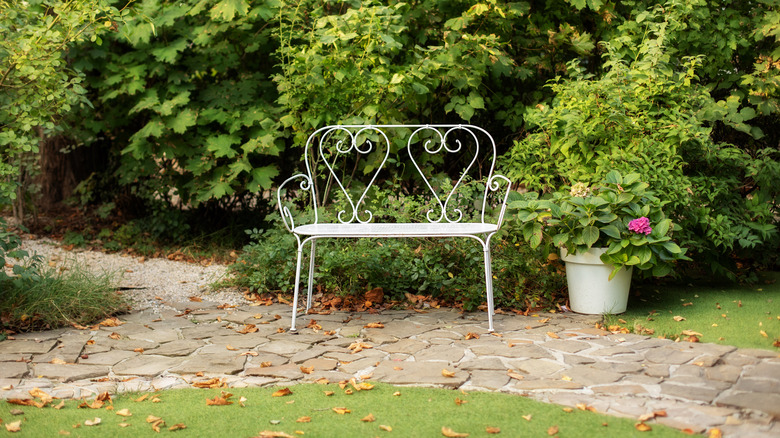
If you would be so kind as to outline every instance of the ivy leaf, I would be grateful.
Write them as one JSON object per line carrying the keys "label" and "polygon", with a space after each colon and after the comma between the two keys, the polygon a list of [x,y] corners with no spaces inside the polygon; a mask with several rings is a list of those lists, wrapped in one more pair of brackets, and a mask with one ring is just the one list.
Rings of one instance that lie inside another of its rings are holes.
{"label": "ivy leaf", "polygon": [[261,190],[265,190],[270,188],[272,183],[272,178],[278,175],[279,172],[276,166],[270,165],[255,169],[251,172],[253,179],[247,186],[247,190],[254,192]]}
{"label": "ivy leaf", "polygon": [[188,42],[186,38],[179,38],[173,42],[150,51],[157,61],[169,63],[173,64],[176,60],[178,53],[182,51],[187,46]]}
{"label": "ivy leaf", "polygon": [[211,16],[213,20],[232,21],[237,14],[244,16],[248,13],[249,5],[246,0],[222,0],[211,9]]}
{"label": "ivy leaf", "polygon": [[241,140],[236,136],[223,134],[215,137],[209,137],[206,141],[208,150],[214,153],[215,158],[223,157],[232,158],[237,155],[237,151],[232,148],[232,146]]}
{"label": "ivy leaf", "polygon": [[189,100],[190,93],[189,91],[185,91],[178,94],[173,98],[163,102],[158,111],[160,115],[168,115],[172,114],[173,110],[176,106],[181,106],[185,105],[189,103],[190,99]]}
{"label": "ivy leaf", "polygon": [[188,127],[196,125],[197,115],[190,109],[188,109],[179,113],[170,121],[168,125],[174,132],[178,134],[182,134],[186,131]]}

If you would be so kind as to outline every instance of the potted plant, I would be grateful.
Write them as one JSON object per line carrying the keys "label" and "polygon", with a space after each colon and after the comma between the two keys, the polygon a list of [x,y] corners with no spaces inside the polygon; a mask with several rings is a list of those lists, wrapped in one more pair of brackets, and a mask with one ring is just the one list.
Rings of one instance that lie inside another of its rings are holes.
{"label": "potted plant", "polygon": [[625,312],[633,268],[652,271],[653,276],[664,276],[670,273],[675,260],[691,260],[684,255],[686,251],[670,239],[675,226],[665,215],[662,208],[664,204],[634,172],[625,176],[614,170],[607,174],[603,181],[591,187],[584,183],[577,183],[570,187],[554,192],[542,199],[534,192],[525,194],[523,199],[510,203],[509,207],[515,209],[517,218],[521,225],[523,238],[534,248],[545,241],[561,249],[561,259],[566,263],[567,279],[571,309],[576,312],[593,314]]}

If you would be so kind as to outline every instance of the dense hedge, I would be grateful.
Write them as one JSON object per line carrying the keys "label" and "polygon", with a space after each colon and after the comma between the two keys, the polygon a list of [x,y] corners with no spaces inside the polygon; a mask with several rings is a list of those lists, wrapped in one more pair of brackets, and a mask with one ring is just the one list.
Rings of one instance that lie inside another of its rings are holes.
{"label": "dense hedge", "polygon": [[[110,166],[91,180],[96,194],[83,199],[108,200],[121,192],[150,207],[160,235],[178,236],[184,226],[168,206],[198,212],[257,211],[259,223],[270,210],[268,191],[300,165],[302,141],[314,128],[330,123],[413,123],[466,121],[488,128],[514,163],[506,169],[530,189],[542,190],[614,167],[644,168],[685,228],[681,235],[699,260],[721,271],[734,272],[727,262],[737,256],[760,261],[773,256],[777,243],[777,160],[780,69],[780,11],[775,1],[653,1],[551,0],[470,2],[457,0],[361,1],[137,0],[105,24],[102,39],[69,46],[68,65],[85,76],[84,87],[94,109],[84,100],[72,100],[69,133],[78,141],[109,152]],[[572,141],[587,127],[592,138]],[[114,0],[112,12],[125,6],[126,1]],[[61,4],[60,0],[39,0],[35,4]],[[0,154],[9,146],[0,140]]]}

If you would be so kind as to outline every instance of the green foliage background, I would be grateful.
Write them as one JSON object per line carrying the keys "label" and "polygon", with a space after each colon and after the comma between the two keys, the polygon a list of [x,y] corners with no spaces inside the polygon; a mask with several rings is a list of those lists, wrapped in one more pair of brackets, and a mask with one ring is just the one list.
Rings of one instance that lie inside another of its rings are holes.
{"label": "green foliage background", "polygon": [[[49,50],[51,62],[65,69],[45,76],[69,84],[69,96],[52,95],[65,119],[47,116],[26,128],[65,126],[73,140],[107,152],[110,159],[104,172],[94,175],[80,193],[85,202],[114,202],[117,210],[137,210],[151,218],[154,235],[181,238],[189,225],[181,212],[187,210],[195,219],[237,211],[252,212],[259,222],[272,213],[269,190],[300,167],[304,140],[313,129],[330,123],[412,123],[471,122],[493,133],[505,158],[505,169],[520,186],[542,192],[583,179],[596,179],[610,169],[639,172],[670,205],[669,215],[684,228],[677,237],[704,266],[733,274],[735,258],[776,263],[779,165],[780,6],[778,0],[660,1],[547,0],[509,1],[414,0],[410,2],[362,0],[135,0],[128,9],[122,0],[35,1],[30,4],[98,5],[115,15],[98,38],[69,40],[66,51]],[[1,148],[4,155],[0,178],[11,189],[16,165],[6,159],[18,150],[34,152],[35,140],[15,141],[9,116],[23,107],[3,100]],[[8,11],[0,20],[5,31],[22,12],[21,3],[0,2]],[[3,50],[3,72],[17,72],[7,64],[12,50]]]}

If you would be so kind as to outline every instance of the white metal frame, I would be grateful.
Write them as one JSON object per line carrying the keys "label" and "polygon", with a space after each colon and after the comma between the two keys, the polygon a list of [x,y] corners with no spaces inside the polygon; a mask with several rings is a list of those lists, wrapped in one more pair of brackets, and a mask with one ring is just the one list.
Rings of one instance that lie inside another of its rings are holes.
{"label": "white metal frame", "polygon": [[[292,318],[290,331],[295,332],[304,244],[311,242],[306,307],[307,312],[311,306],[316,240],[326,238],[419,237],[468,237],[479,241],[483,249],[489,332],[493,331],[493,317],[494,313],[490,243],[492,236],[501,228],[512,181],[502,175],[494,174],[497,153],[494,139],[484,129],[471,125],[337,125],[320,128],[309,136],[304,153],[306,173],[294,175],[283,182],[277,192],[277,201],[285,226],[297,239],[297,257]],[[359,211],[371,187],[384,167],[390,153],[390,140],[386,132],[412,131],[407,138],[407,150],[410,160],[432,194],[440,210],[438,214],[432,209],[426,213],[427,223],[378,224],[372,223],[373,213],[369,210]],[[370,133],[384,141],[385,153],[381,164],[374,172],[369,183],[357,201],[353,200],[331,164],[323,160],[332,178],[350,205],[352,211],[342,210],[337,215],[338,223],[320,224],[316,206],[317,194],[309,153],[319,138],[318,152],[322,157],[328,140],[335,132],[352,139],[346,146],[342,140],[336,142],[335,149],[338,154],[356,153],[366,155],[375,151],[375,145],[369,140],[357,141]],[[457,131],[460,135],[470,135],[476,147],[474,156],[462,172],[460,177],[443,202],[423,173],[411,150],[414,139],[421,134],[430,135],[439,142],[428,139],[423,144],[424,151],[429,154],[461,152],[462,145],[460,141],[448,142],[448,136]],[[480,152],[480,139],[487,139],[488,153],[492,152],[481,209],[480,222],[461,222],[463,215],[461,210],[454,208],[448,213],[452,197],[476,163]],[[302,178],[299,188],[310,193],[314,212],[314,224],[296,226],[292,213],[282,204],[281,193],[285,185],[298,178]],[[489,192],[499,192],[503,182],[505,186],[498,217],[494,223],[486,221],[485,213]],[[360,213],[365,213],[368,218],[361,218]]]}

